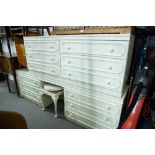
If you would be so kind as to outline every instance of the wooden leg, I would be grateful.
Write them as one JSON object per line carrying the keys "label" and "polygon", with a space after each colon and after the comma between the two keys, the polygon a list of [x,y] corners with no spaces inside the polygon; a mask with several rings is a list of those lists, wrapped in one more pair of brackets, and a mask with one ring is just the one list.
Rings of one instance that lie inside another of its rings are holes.
{"label": "wooden leg", "polygon": [[18,97],[20,95],[19,92],[18,84],[17,81],[15,73],[13,76],[15,85],[16,87]]}
{"label": "wooden leg", "polygon": [[10,82],[9,84],[9,79],[7,74],[5,74],[5,76],[7,83],[9,92],[11,93]]}

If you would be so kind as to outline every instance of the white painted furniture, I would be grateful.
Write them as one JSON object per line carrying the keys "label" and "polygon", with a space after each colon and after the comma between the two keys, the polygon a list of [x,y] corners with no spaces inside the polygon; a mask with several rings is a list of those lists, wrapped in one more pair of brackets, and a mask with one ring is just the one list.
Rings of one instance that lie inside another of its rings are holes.
{"label": "white painted furniture", "polygon": [[[62,96],[63,92],[63,88],[61,87],[60,87],[50,84],[45,84],[43,89],[41,89],[41,94],[45,94],[51,97],[52,101],[53,100],[55,112],[55,118],[59,117],[58,116],[57,105],[58,100],[61,94]],[[44,107],[43,110],[46,110]]]}
{"label": "white painted furniture", "polygon": [[47,37],[25,37],[24,40],[25,45],[28,64],[29,72],[39,80],[39,81],[46,82],[60,86],[64,88],[65,110],[65,117],[83,126],[90,128],[117,128],[119,123],[122,108],[126,94],[127,90],[127,86],[126,84],[130,66],[132,51],[134,37],[129,34],[103,34],[99,35],[62,35]]}
{"label": "white painted furniture", "polygon": [[40,93],[41,85],[42,85],[40,80],[34,76],[34,74],[28,71],[23,69],[18,69],[20,70],[16,70],[18,86],[19,86],[20,94],[22,96],[30,100],[40,106],[44,109],[51,104],[51,100],[50,98],[46,96],[42,96],[41,91]]}

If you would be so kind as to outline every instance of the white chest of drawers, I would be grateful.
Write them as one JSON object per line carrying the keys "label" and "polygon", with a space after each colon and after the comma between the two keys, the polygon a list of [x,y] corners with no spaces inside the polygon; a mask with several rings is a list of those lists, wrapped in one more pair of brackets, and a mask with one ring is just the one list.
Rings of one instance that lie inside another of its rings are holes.
{"label": "white chest of drawers", "polygon": [[46,107],[51,103],[50,100],[50,98],[46,96],[42,96],[42,95],[41,91],[40,91],[42,87],[41,88],[42,84],[40,78],[36,77],[33,72],[30,72],[26,70],[17,70],[16,72],[17,76],[17,80],[20,91],[20,95],[23,97],[24,97],[35,103],[44,109]]}
{"label": "white chest of drawers", "polygon": [[126,81],[128,76],[132,53],[132,50],[134,37],[129,34],[109,34],[105,35],[69,35],[45,37],[25,37],[24,39],[29,70],[35,76],[42,81],[48,82],[54,84],[64,87],[65,109],[65,116],[69,119],[84,126],[92,128],[117,128],[119,123],[122,108],[127,89]]}

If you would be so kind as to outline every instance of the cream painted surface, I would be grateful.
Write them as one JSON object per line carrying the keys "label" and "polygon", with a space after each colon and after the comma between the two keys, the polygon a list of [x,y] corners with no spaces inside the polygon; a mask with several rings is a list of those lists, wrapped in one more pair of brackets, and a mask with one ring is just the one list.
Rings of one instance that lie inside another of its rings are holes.
{"label": "cream painted surface", "polygon": [[27,59],[28,61],[34,63],[32,62],[36,62],[37,64],[37,62],[49,64],[57,66],[60,66],[60,55],[58,54],[53,54],[55,53],[51,54],[42,52],[35,53],[37,52],[33,52],[31,53],[27,53]]}
{"label": "cream painted surface", "polygon": [[71,80],[76,80],[76,81],[85,83],[93,85],[98,86],[105,88],[107,88],[118,91],[122,91],[122,81],[111,77],[107,77],[102,74],[96,74],[96,72],[88,72],[83,69],[78,70],[76,69],[77,70],[74,69],[66,68],[62,70],[62,76],[65,78],[67,78]]}
{"label": "cream painted surface", "polygon": [[105,57],[117,58],[122,59],[126,59],[126,55],[127,56],[129,42],[123,41],[85,41],[81,40],[75,41],[70,40],[68,41],[61,41],[60,44],[61,49],[61,53],[71,54],[84,55],[96,56]]}
{"label": "cream painted surface", "polygon": [[[109,100],[109,98],[104,96],[103,99],[101,99],[94,96],[98,94],[95,94],[95,91],[94,94],[89,93],[88,95],[78,92],[74,90],[67,89],[66,91],[65,89],[65,92],[66,100],[70,100],[76,102],[78,101],[78,104],[87,106],[88,108],[92,109],[96,109],[98,111],[103,111],[110,114],[115,115],[120,114],[123,102],[122,104],[120,104],[120,100],[119,102],[116,97],[116,100],[110,98]],[[66,107],[68,105],[67,103]]]}
{"label": "cream painted surface", "polygon": [[33,62],[33,63],[28,61],[28,66],[30,70],[34,70],[40,72],[49,74],[54,75],[58,75],[60,71],[60,67],[57,67],[43,63],[37,63]]}
{"label": "cream painted surface", "polygon": [[[88,128],[117,128],[120,120],[121,113],[127,90],[126,87],[126,82],[132,55],[133,37],[129,34],[102,34],[100,35],[59,35],[47,37],[25,37],[24,40],[26,48],[26,53],[28,61],[28,65],[29,71],[17,71],[17,74],[21,81],[26,80],[26,79],[19,77],[22,75],[24,76],[29,75],[38,81],[39,84],[36,91],[39,98],[35,98],[42,103],[46,101],[43,96],[39,93],[42,88],[40,83],[46,82],[64,87],[65,109],[65,117],[70,120]],[[34,86],[38,86],[33,83],[28,89],[35,90]],[[22,83],[29,85],[31,81],[28,80]],[[27,86],[24,86],[24,90],[28,90]],[[31,98],[31,94],[28,94],[29,98]]]}
{"label": "cream painted surface", "polygon": [[27,54],[28,53],[32,51],[30,50],[38,52],[39,51],[44,51],[48,53],[49,51],[49,53],[52,52],[58,52],[59,51],[58,47],[59,49],[59,42],[57,41],[38,41],[32,42],[33,41],[26,43],[25,46]]}
{"label": "cream painted surface", "polygon": [[68,55],[62,54],[61,61],[62,61],[61,66],[61,68],[66,67],[77,68],[86,69],[92,71],[98,71],[103,72],[107,74],[111,74],[111,75],[116,77],[123,76],[122,74],[124,73],[125,68],[125,64],[126,60],[119,60],[104,58],[95,57],[79,56]]}
{"label": "cream painted surface", "polygon": [[42,97],[40,93],[41,81],[37,79],[26,70],[18,70],[16,71],[17,75],[17,80],[21,96],[22,96],[30,100],[38,105],[42,107],[44,107],[44,104],[46,104],[46,98],[42,99]]}

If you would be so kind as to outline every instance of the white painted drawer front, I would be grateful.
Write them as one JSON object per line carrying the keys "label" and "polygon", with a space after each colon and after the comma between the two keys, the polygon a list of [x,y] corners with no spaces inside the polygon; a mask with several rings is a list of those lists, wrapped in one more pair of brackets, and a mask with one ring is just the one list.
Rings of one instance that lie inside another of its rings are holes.
{"label": "white painted drawer front", "polygon": [[98,75],[92,72],[88,72],[85,70],[72,70],[69,68],[67,68],[62,70],[62,76],[65,78],[72,79],[70,80],[75,80],[77,81],[86,83],[95,85],[101,87],[103,87],[111,89],[118,91],[121,91],[122,87],[122,81],[114,78],[104,76],[104,74],[98,74]]}
{"label": "white painted drawer front", "polygon": [[103,121],[96,119],[93,117],[82,112],[77,109],[73,108],[66,108],[65,111],[65,116],[70,118],[78,122],[86,125],[90,127],[90,128],[94,128],[98,129],[102,128],[100,129],[105,128],[114,128],[114,126],[108,123],[106,123]]}
{"label": "white painted drawer front", "polygon": [[50,65],[38,63],[34,63],[30,62],[28,63],[29,67],[30,70],[34,70],[40,72],[54,75],[58,75],[60,71],[60,69],[61,68]]}
{"label": "white painted drawer front", "polygon": [[64,68],[66,66],[74,68],[78,68],[87,69],[90,71],[94,71],[105,72],[102,74],[108,73],[106,74],[111,74],[113,76],[118,77],[122,77],[124,72],[125,72],[125,60],[117,60],[113,59],[99,58],[79,56],[65,55],[63,54],[61,58],[62,63],[61,64],[62,68]]}
{"label": "white painted drawer front", "polygon": [[[76,102],[80,105],[83,105],[91,109],[93,109],[97,111],[102,111],[103,113],[103,111],[110,114],[115,115],[120,115],[121,111],[121,109],[122,105],[117,101],[113,100],[108,100],[108,98],[101,99],[99,98],[100,96],[97,98],[93,97],[93,94],[89,96],[85,95],[82,92],[80,93],[75,92],[71,91],[73,92],[66,90],[65,91],[65,100],[66,102],[66,100],[70,100]],[[65,102],[65,107],[69,105],[66,105],[67,103]]]}
{"label": "white painted drawer front", "polygon": [[[31,75],[33,74],[29,74],[31,73],[27,70],[26,69],[25,74],[24,72],[23,74],[24,70],[17,70],[16,73],[17,73],[17,77],[20,79],[24,80],[28,82],[33,82],[31,81],[36,82],[40,82],[33,76]],[[20,71],[21,71],[21,72],[20,73]]]}
{"label": "white painted drawer front", "polygon": [[37,94],[35,95],[39,94],[39,89],[34,87],[30,85],[24,84],[26,83],[19,83],[19,86],[21,90],[23,89],[33,93],[33,94]]}
{"label": "white painted drawer front", "polygon": [[36,95],[37,94],[32,94],[32,92],[25,90],[21,90],[21,95],[31,100],[31,101],[35,101],[39,103],[41,102],[40,96]]}
{"label": "white painted drawer front", "polygon": [[83,40],[79,41],[73,41],[69,40],[71,41],[61,41],[60,44],[61,49],[61,53],[65,53],[82,54],[91,55],[106,56],[115,58],[119,58],[126,59],[127,55],[129,42],[127,41],[87,41]]}
{"label": "white painted drawer front", "polygon": [[80,115],[75,114],[71,112],[67,109],[65,112],[65,116],[70,119],[77,122],[90,128],[94,128],[99,129],[108,128],[106,127],[105,127],[102,125],[98,123],[88,119]]}
{"label": "white painted drawer front", "polygon": [[17,79],[19,83],[24,83],[28,85],[31,85],[35,87],[39,87],[40,82],[39,81],[29,77],[19,76],[18,74]]}
{"label": "white painted drawer front", "polygon": [[59,42],[57,41],[33,41],[35,42],[32,41],[30,42],[25,42],[25,44],[26,52],[33,51],[31,50],[36,51],[40,51],[45,52],[43,51],[48,52],[58,52],[59,50]]}
{"label": "white painted drawer front", "polygon": [[60,55],[58,54],[54,54],[40,53],[27,53],[27,57],[28,61],[30,61],[35,62],[33,61],[37,62],[48,63],[55,65],[60,65]]}
{"label": "white painted drawer front", "polygon": [[85,114],[89,115],[95,119],[101,120],[102,121],[108,124],[114,125],[115,126],[117,122],[116,119],[117,118],[119,117],[117,116],[108,115],[107,113],[106,113],[102,111],[96,111],[93,109],[91,109],[87,107],[84,105],[79,105],[77,100],[77,102],[73,102],[73,101],[68,100],[66,101],[65,102],[65,108],[73,108],[77,110],[75,111],[79,111]]}
{"label": "white painted drawer front", "polygon": [[31,81],[33,82],[28,82],[22,79],[18,78],[18,83],[21,84],[29,85],[35,87],[39,88],[39,82],[35,82]]}

